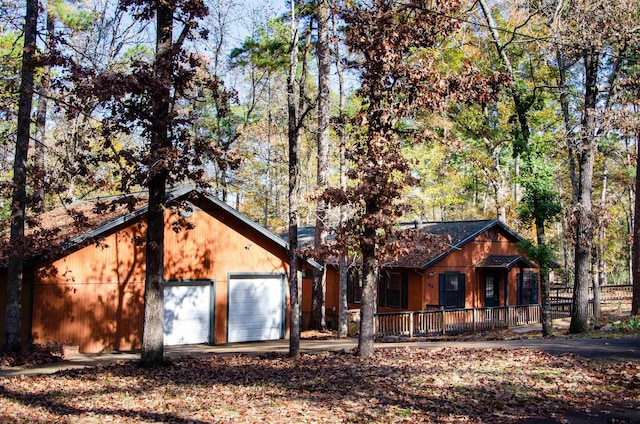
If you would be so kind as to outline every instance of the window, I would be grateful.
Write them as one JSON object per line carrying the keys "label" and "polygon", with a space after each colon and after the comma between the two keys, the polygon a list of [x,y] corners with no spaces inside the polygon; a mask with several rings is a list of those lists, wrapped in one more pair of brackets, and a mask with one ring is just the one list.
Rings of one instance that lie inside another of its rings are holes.
{"label": "window", "polygon": [[350,268],[348,271],[347,282],[347,303],[361,303],[362,283],[360,277],[360,273],[358,269],[354,268]]}
{"label": "window", "polygon": [[531,270],[518,273],[517,278],[518,283],[517,292],[517,300],[519,305],[538,304],[538,274]]}
{"label": "window", "polygon": [[500,290],[499,284],[500,280],[499,273],[487,272],[482,273],[484,284],[484,307],[498,307],[500,303],[499,288]]}
{"label": "window", "polygon": [[439,275],[439,303],[447,309],[460,308],[465,308],[465,274],[458,272],[446,272]]}
{"label": "window", "polygon": [[378,296],[378,303],[380,307],[399,308],[408,309],[408,274],[404,273],[390,273],[382,271],[380,281],[379,279]]}
{"label": "window", "polygon": [[494,286],[494,277],[492,276],[487,276],[485,280],[485,297],[493,299],[495,297]]}

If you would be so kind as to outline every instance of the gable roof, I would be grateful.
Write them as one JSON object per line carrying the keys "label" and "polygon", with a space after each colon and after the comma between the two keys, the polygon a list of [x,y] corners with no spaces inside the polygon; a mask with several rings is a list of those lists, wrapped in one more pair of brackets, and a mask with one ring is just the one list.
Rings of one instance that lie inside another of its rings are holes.
{"label": "gable roof", "polygon": [[[129,225],[145,215],[148,209],[148,197],[146,193],[107,197],[77,202],[67,207],[58,208],[40,215],[39,224],[26,229],[26,233],[35,240],[26,247],[30,253],[27,259],[32,260],[47,258],[47,251],[55,250],[57,255],[98,241],[104,236],[114,230]],[[290,250],[287,242],[204,190],[190,185],[183,185],[167,191],[165,203],[169,204],[183,201],[198,200],[233,217],[284,249]],[[0,242],[2,246],[0,260],[4,263],[0,266],[6,266],[8,242],[8,233]],[[322,269],[321,265],[311,259],[302,257],[308,264],[318,269]]]}
{"label": "gable roof", "polygon": [[459,250],[466,244],[485,232],[494,228],[500,229],[504,234],[515,242],[523,241],[523,238],[516,233],[503,223],[497,220],[473,220],[469,221],[426,222],[419,227],[427,232],[440,235],[448,235],[450,238],[450,243],[447,249],[428,259],[422,265],[423,269],[430,267],[454,251]]}

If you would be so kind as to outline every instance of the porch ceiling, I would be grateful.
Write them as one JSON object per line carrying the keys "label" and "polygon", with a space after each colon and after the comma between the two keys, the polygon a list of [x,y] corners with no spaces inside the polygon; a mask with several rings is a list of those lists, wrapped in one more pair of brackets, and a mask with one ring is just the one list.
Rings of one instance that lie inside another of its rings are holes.
{"label": "porch ceiling", "polygon": [[520,255],[491,255],[476,264],[476,268],[489,269],[506,269],[508,270],[516,266],[524,268],[538,268],[535,264],[526,258]]}

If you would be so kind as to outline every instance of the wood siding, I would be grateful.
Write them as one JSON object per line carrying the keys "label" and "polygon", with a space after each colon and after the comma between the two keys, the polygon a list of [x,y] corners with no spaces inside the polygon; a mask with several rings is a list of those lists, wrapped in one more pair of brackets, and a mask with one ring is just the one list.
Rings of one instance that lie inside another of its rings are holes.
{"label": "wood siding", "polygon": [[[129,350],[139,348],[141,343],[145,259],[144,245],[134,241],[144,240],[145,226],[143,222],[136,222],[107,236],[98,244],[84,247],[40,270],[46,274],[35,281],[32,333],[35,343],[56,342],[79,344],[81,352],[94,352],[106,350]],[[165,280],[177,280],[210,279],[215,281],[215,343],[225,343],[227,327],[227,290],[229,273],[286,273],[288,268],[286,249],[231,215],[206,205],[202,205],[206,210],[197,209],[187,221],[195,225],[195,229],[174,231],[178,216],[174,213],[168,215],[165,233]]]}

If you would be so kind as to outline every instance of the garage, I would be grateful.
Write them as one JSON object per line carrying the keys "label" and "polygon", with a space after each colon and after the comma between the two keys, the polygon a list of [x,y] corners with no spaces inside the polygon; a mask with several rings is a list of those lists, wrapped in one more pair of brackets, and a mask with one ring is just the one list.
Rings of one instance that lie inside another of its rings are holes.
{"label": "garage", "polygon": [[233,275],[229,276],[228,305],[228,326],[227,339],[228,343],[239,342],[271,340],[284,338],[285,332],[286,295],[284,274],[249,274],[247,275]]}
{"label": "garage", "polygon": [[209,280],[176,281],[166,281],[164,289],[164,345],[180,345],[184,344],[213,343],[212,333],[214,312],[213,308],[213,281]]}

